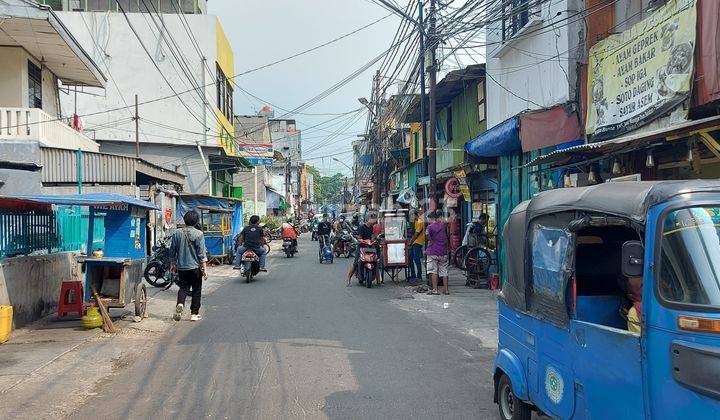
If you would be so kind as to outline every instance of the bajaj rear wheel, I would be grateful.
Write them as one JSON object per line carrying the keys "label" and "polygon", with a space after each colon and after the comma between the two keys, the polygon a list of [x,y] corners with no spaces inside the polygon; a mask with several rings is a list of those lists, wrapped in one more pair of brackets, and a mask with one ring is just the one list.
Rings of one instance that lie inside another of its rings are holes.
{"label": "bajaj rear wheel", "polygon": [[498,383],[498,403],[501,419],[506,420],[531,420],[531,406],[519,399],[514,395],[509,377],[507,375],[503,374]]}

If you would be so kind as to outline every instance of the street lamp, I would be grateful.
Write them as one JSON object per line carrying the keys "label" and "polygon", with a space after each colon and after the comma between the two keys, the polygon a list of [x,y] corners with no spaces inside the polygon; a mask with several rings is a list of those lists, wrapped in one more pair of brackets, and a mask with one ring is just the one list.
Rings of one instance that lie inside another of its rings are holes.
{"label": "street lamp", "polygon": [[361,98],[358,98],[358,101],[369,110],[372,115],[375,115],[375,113],[373,109],[372,110],[371,102],[368,101],[367,98],[363,97],[359,97]]}

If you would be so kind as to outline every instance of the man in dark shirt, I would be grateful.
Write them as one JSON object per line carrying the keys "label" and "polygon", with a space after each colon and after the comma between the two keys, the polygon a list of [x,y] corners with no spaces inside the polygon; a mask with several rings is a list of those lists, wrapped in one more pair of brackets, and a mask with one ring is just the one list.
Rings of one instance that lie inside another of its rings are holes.
{"label": "man in dark shirt", "polygon": [[328,215],[324,213],[322,221],[318,223],[317,230],[317,235],[319,239],[319,245],[321,249],[327,240],[328,240],[330,235],[332,231],[332,225],[328,219]]}
{"label": "man in dark shirt", "polygon": [[251,249],[259,256],[259,261],[260,271],[266,272],[265,262],[266,260],[266,255],[264,247],[265,241],[263,228],[259,226],[260,217],[256,215],[252,215],[249,220],[250,224],[243,229],[236,239],[237,241],[237,249],[235,261],[235,268],[240,269],[240,259],[243,253],[249,249]]}
{"label": "man in dark shirt", "polygon": [[[373,233],[373,227],[377,222],[377,216],[373,213],[369,213],[366,222],[359,227],[356,235],[358,239],[363,240],[368,240],[372,239]],[[354,262],[351,266],[348,273],[347,280],[347,286],[350,286],[352,277],[354,274],[359,260],[360,252],[360,248],[359,245],[356,249]]]}

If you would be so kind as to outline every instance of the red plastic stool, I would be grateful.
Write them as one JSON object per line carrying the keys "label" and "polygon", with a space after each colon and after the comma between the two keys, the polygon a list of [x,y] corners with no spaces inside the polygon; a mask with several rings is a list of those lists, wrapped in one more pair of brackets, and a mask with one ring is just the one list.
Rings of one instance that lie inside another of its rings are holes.
{"label": "red plastic stool", "polygon": [[83,286],[81,281],[62,281],[60,296],[58,307],[58,313],[57,318],[59,319],[66,316],[68,313],[77,312],[79,316],[83,316]]}

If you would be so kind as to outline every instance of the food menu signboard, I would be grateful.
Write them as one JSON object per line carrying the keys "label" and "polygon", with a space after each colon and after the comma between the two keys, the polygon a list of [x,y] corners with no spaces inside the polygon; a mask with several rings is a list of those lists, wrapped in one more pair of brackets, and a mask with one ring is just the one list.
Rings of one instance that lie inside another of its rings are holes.
{"label": "food menu signboard", "polygon": [[595,141],[614,137],[642,126],[675,108],[689,97],[692,81],[696,32],[696,0],[668,0],[665,5],[626,31],[608,37],[594,45],[589,53],[586,133]]}

